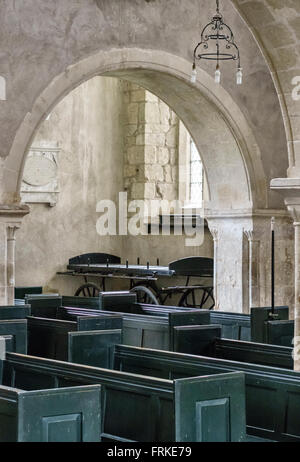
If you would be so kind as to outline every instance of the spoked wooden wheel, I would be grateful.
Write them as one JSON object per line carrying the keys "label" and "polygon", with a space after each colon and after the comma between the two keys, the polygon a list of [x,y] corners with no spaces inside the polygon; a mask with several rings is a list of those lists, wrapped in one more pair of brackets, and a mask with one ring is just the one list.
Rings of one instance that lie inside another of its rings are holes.
{"label": "spoked wooden wheel", "polygon": [[137,301],[138,303],[149,304],[159,305],[159,303],[157,299],[153,293],[150,289],[144,286],[137,286],[131,289],[131,293],[136,293],[137,295]]}
{"label": "spoked wooden wheel", "polygon": [[96,284],[91,283],[87,283],[79,287],[75,294],[75,296],[92,297],[98,297],[101,290]]}
{"label": "spoked wooden wheel", "polygon": [[213,295],[213,287],[193,288],[191,287],[185,291],[180,300],[178,304],[179,307],[197,308],[211,310],[215,307],[215,301]]}

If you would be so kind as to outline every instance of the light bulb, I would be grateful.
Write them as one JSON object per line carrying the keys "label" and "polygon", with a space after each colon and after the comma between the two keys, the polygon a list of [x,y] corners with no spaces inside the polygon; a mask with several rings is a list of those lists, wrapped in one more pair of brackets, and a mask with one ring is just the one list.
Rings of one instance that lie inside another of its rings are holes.
{"label": "light bulb", "polygon": [[191,76],[191,83],[196,83],[197,77],[197,72],[195,63],[194,62]]}
{"label": "light bulb", "polygon": [[221,74],[220,69],[218,64],[215,72],[215,82],[218,84],[220,84],[221,80]]}
{"label": "light bulb", "polygon": [[242,68],[238,68],[237,74],[236,75],[237,81],[237,85],[241,85],[243,80],[243,77]]}

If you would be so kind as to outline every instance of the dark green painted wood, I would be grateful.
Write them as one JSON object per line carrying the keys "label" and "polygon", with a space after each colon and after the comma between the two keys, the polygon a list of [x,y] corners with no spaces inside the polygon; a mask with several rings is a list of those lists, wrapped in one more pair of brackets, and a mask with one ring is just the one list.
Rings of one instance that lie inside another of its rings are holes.
{"label": "dark green painted wood", "polygon": [[100,441],[101,425],[101,403],[100,398],[101,386],[94,385],[50,390],[26,391],[0,386],[0,442],[96,442]]}
{"label": "dark green painted wood", "polygon": [[[190,379],[180,379],[175,381],[175,418],[177,423],[176,428],[176,441],[185,442],[226,442],[235,441],[244,442],[246,437],[245,433],[241,433],[241,428],[246,429],[245,406],[245,378],[243,374],[238,378],[235,373],[232,376],[225,374],[216,376],[203,377],[200,384],[196,377],[194,381]],[[231,401],[231,396],[234,396],[234,402]]]}
{"label": "dark green painted wood", "polygon": [[294,364],[292,355],[293,349],[276,345],[260,344],[252,342],[245,342],[222,339],[217,339],[214,343],[214,351],[212,356],[219,358],[235,361],[258,364],[280,368],[289,369],[293,369]]}
{"label": "dark green painted wood", "polygon": [[[16,352],[15,349],[16,345],[15,344],[13,335],[4,335],[0,337],[0,342],[2,338],[4,341],[4,357],[1,359],[5,359],[5,353],[8,352]],[[0,354],[0,360],[1,358],[1,352]],[[1,384],[1,380],[0,382]]]}
{"label": "dark green painted wood", "polygon": [[203,326],[185,326],[175,327],[173,335],[174,339],[173,347],[172,351],[190,354],[193,354],[207,356],[214,356],[214,343],[216,339],[221,337],[221,333],[222,327],[217,325],[205,325]]}
{"label": "dark green painted wood", "polygon": [[216,311],[210,311],[210,324],[217,324],[222,326],[222,330],[221,337],[224,338],[235,340],[251,341],[251,324],[250,315],[239,313],[222,312]]}
{"label": "dark green painted wood", "polygon": [[113,254],[99,253],[90,253],[86,254],[83,254],[69,259],[69,265],[92,264],[100,264],[102,263],[118,264],[122,263],[120,257],[112,255]]}
{"label": "dark green painted wood", "polygon": [[202,277],[207,277],[212,278],[214,269],[214,260],[210,258],[198,257],[187,257],[173,262],[169,264],[169,269],[174,271],[176,276],[181,276]]}
{"label": "dark green painted wood", "polygon": [[30,305],[24,305],[22,306],[0,306],[0,320],[22,319],[25,319],[26,317],[31,315],[31,309]]}
{"label": "dark green painted wood", "polygon": [[143,349],[118,344],[115,348],[115,369],[133,373],[165,378],[174,379],[203,375],[241,371],[246,374],[246,402],[247,434],[277,441],[300,441],[300,423],[299,419],[300,397],[300,373],[296,371],[234,361],[162,351]]}
{"label": "dark green painted wood", "polygon": [[59,319],[51,319],[32,317],[28,317],[28,352],[30,355],[67,361],[68,359],[68,333],[76,331],[90,331],[111,329],[113,327],[122,328],[122,318],[109,315],[101,315],[92,317],[84,317],[76,316],[74,321],[63,320]]}
{"label": "dark green painted wood", "polygon": [[68,332],[68,361],[73,363],[82,364],[109,369],[113,369],[114,356],[114,345],[122,343],[122,330],[105,330],[103,331],[79,332]]}
{"label": "dark green painted wood", "polygon": [[87,308],[100,309],[100,301],[99,297],[87,297],[67,296],[62,296],[62,306],[67,307],[76,307]]}
{"label": "dark green painted wood", "polygon": [[293,344],[294,335],[294,321],[290,320],[291,321],[286,321],[268,321],[266,324],[266,339],[268,344],[280,345],[292,348]]}
{"label": "dark green painted wood", "polygon": [[68,332],[74,331],[78,330],[76,322],[58,320],[56,319],[50,319],[31,317],[27,317],[28,325],[28,354],[34,356],[38,356],[46,358],[50,358],[63,360],[67,360],[68,356]]}
{"label": "dark green painted wood", "polygon": [[268,321],[277,320],[289,320],[289,308],[285,306],[282,307],[275,307],[275,311],[276,319],[273,319],[269,316],[273,313],[271,307],[267,307],[251,308],[251,341],[258,343],[268,343],[267,339],[266,324]]}
{"label": "dark green painted wood", "polygon": [[132,293],[127,291],[121,291],[117,292],[99,292],[99,308],[102,310],[118,312],[127,312],[131,307],[137,301],[137,297],[136,293]]}
{"label": "dark green painted wood", "polygon": [[[27,390],[42,387],[46,384],[56,387],[77,386],[87,384],[100,384],[102,388],[104,408],[103,426],[101,436],[107,441],[118,441],[169,442],[176,441],[177,425],[183,428],[184,424],[180,419],[187,418],[177,413],[175,421],[175,405],[177,405],[175,391],[177,386],[176,381],[144,376],[74,364],[61,362],[52,360],[8,353],[7,358],[4,362],[4,385],[20,387]],[[191,387],[189,391],[188,379],[185,384],[185,392],[192,397],[190,405],[196,410],[199,399],[206,401],[206,397],[201,384],[206,382],[206,377],[191,378]],[[229,398],[230,412],[239,423],[241,416],[231,411],[237,398],[233,386],[231,391],[222,398]],[[245,429],[239,424],[235,425],[241,430],[238,435],[231,435],[231,439],[236,436],[238,441],[244,438]],[[203,391],[201,397],[194,394],[194,387],[197,387],[197,382]],[[224,431],[220,422],[215,422],[216,431]],[[185,440],[192,441],[195,435],[185,434]],[[239,372],[235,377],[240,385],[241,376]],[[224,381],[227,382],[228,378],[224,375]],[[206,388],[208,392],[212,385]],[[243,414],[244,409],[238,411]],[[217,381],[222,380],[216,376]],[[216,433],[215,438],[219,438]]]}
{"label": "dark green painted wood", "polygon": [[62,297],[58,295],[30,295],[25,297],[25,302],[31,306],[31,315],[37,317],[52,318],[56,317],[57,310],[61,305],[62,301]]}
{"label": "dark green painted wood", "polygon": [[[165,350],[173,349],[173,327],[177,325],[195,325],[202,324],[209,321],[209,312],[204,310],[190,310],[188,311],[167,311],[164,316],[154,316],[129,313],[117,313],[123,320],[123,340],[124,344],[143,347],[155,348]],[[61,312],[63,317],[67,317],[71,320],[73,316],[94,316],[100,313],[95,310],[69,307],[65,307],[58,310],[59,316]],[[112,313],[108,311],[101,311],[101,315],[111,315]]]}
{"label": "dark green painted wood", "polygon": [[288,348],[275,345],[262,344],[232,340],[220,339],[220,326],[197,326],[188,326],[186,327],[176,327],[174,330],[174,351],[182,353],[213,357],[236,361],[259,364],[283,368],[293,369],[293,365],[292,348]]}
{"label": "dark green painted wood", "polygon": [[14,319],[10,320],[0,320],[0,336],[11,335],[12,339],[10,343],[12,351],[23,354],[27,354],[27,320],[21,319]]}
{"label": "dark green painted wood", "polygon": [[15,287],[15,299],[25,299],[25,296],[31,294],[42,294],[43,290],[43,287],[39,286],[37,287]]}

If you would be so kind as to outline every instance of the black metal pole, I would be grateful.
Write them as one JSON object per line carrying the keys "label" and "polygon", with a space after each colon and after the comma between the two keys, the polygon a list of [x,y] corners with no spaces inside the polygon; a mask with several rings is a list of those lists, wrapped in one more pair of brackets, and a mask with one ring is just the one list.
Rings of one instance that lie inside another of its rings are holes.
{"label": "black metal pole", "polygon": [[275,313],[275,228],[274,230],[275,224],[275,218],[273,217],[271,221],[271,231],[272,237],[271,244],[272,248],[271,265],[271,297],[272,315],[276,314]]}

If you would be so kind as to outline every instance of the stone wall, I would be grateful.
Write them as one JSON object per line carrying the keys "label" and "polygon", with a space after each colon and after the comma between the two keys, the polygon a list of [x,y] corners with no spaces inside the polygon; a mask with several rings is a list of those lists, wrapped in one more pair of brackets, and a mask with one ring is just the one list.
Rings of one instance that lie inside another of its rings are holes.
{"label": "stone wall", "polygon": [[[17,286],[42,285],[47,290],[72,295],[83,280],[69,277],[56,276],[56,272],[64,270],[69,258],[85,252],[106,252],[113,253],[135,264],[139,256],[143,262],[155,264],[158,257],[163,266],[180,257],[195,255],[212,257],[213,253],[212,237],[206,229],[203,245],[196,247],[185,247],[185,236],[151,236],[99,236],[95,228],[99,215],[96,211],[97,202],[103,199],[118,202],[118,194],[127,187],[130,199],[176,199],[178,195],[178,119],[168,106],[151,93],[133,84],[114,78],[96,77],[79,87],[62,100],[41,127],[33,143],[35,147],[55,144],[61,151],[57,154],[58,170],[58,201],[55,207],[44,204],[30,204],[31,212],[25,219],[17,235],[16,260],[16,282]],[[107,288],[123,288],[118,283]],[[153,195],[148,193],[153,187]]]}
{"label": "stone wall", "polygon": [[125,123],[125,151],[124,182],[130,199],[163,199],[172,201],[178,199],[178,133],[179,121],[176,115],[164,102],[148,91],[130,82],[124,82],[124,96],[127,108]]}

